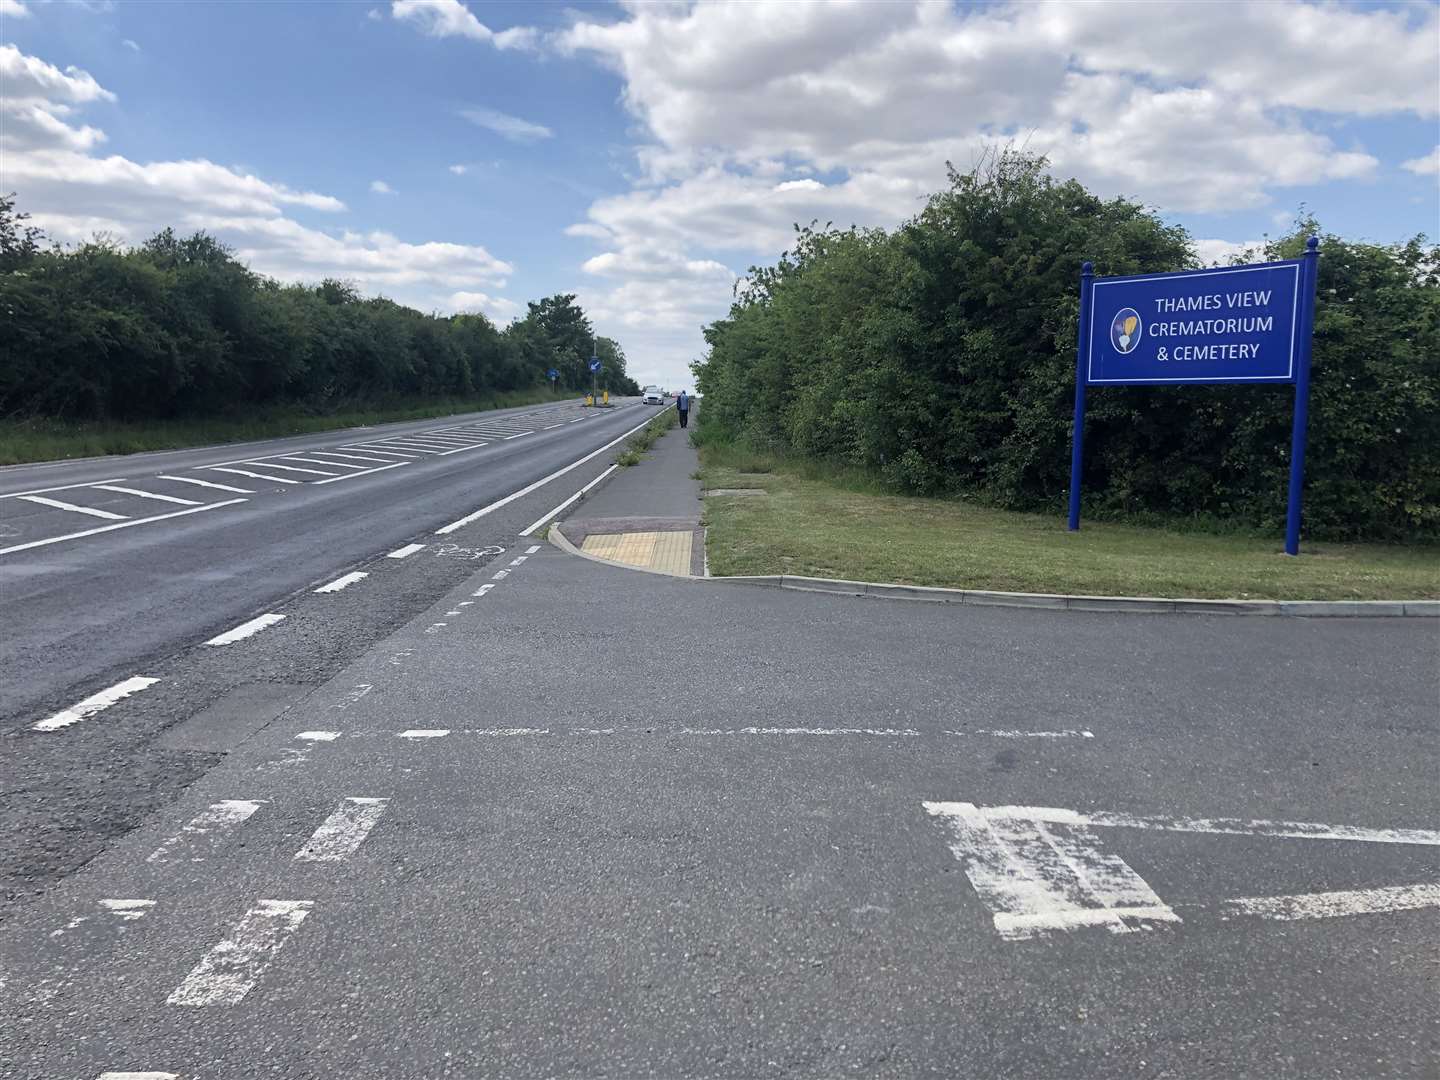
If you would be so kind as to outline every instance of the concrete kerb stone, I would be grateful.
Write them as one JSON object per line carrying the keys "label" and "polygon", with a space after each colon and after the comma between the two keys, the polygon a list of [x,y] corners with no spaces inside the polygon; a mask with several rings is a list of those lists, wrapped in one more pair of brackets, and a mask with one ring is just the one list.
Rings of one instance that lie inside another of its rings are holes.
{"label": "concrete kerb stone", "polygon": [[1100,612],[1160,614],[1191,614],[1304,617],[1440,617],[1440,601],[1292,601],[1089,596],[952,589],[807,577],[798,575],[759,575],[708,577],[676,575],[605,559],[580,551],[564,535],[558,523],[548,531],[551,542],[571,554],[605,565],[674,578],[855,596],[964,604]]}

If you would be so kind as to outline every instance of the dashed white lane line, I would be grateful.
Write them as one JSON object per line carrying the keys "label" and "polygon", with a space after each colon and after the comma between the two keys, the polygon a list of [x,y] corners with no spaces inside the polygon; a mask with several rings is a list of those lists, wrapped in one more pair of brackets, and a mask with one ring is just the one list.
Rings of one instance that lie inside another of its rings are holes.
{"label": "dashed white lane line", "polygon": [[198,506],[205,505],[200,501],[187,499],[120,486],[104,484],[96,484],[96,489],[109,491],[154,500],[189,506]]}
{"label": "dashed white lane line", "polygon": [[0,495],[0,499],[11,498],[23,498],[27,496],[90,487],[98,483],[112,484],[125,482],[125,478],[111,478],[104,481],[73,484],[37,489],[31,489],[24,491]]}
{"label": "dashed white lane line", "polygon": [[283,621],[286,617],[282,614],[266,613],[248,621],[205,642],[208,646],[224,646],[250,637],[271,626]]}
{"label": "dashed white lane line", "polygon": [[369,576],[366,572],[355,571],[347,574],[313,590],[314,593],[330,593],[337,592]]}
{"label": "dashed white lane line", "polygon": [[489,583],[481,586],[478,590],[471,594],[473,597],[482,597],[495,587],[495,583]]}
{"label": "dashed white lane line", "polygon": [[168,998],[168,1004],[201,1007],[236,1004],[243,1000],[270,964],[285,942],[304,920],[312,907],[313,901],[261,899],[245,915],[230,936],[215,945]]}
{"label": "dashed white lane line", "polygon": [[292,478],[278,477],[226,466],[209,466],[207,471],[215,471],[244,476],[255,479],[284,484],[298,484],[303,482]]}
{"label": "dashed white lane line", "polygon": [[526,549],[525,555],[533,555],[541,550],[541,545],[534,545]]}
{"label": "dashed white lane line", "polygon": [[98,1080],[178,1080],[178,1074],[168,1072],[146,1071],[108,1071],[99,1075]]}
{"label": "dashed white lane line", "polygon": [[297,733],[295,738],[300,740],[314,742],[325,742],[332,741],[340,737],[341,732],[322,730],[311,730]]}
{"label": "dashed white lane line", "polygon": [[501,569],[492,576],[492,580],[498,581],[503,579],[509,575],[510,571],[507,569]]}
{"label": "dashed white lane line", "polygon": [[508,564],[509,567],[517,567],[527,561],[528,556],[524,555],[520,555]]}
{"label": "dashed white lane line", "polygon": [[819,728],[797,727],[747,727],[731,729],[698,729],[682,728],[675,731],[675,735],[708,737],[741,735],[746,736],[865,736],[888,737],[917,737],[923,733],[916,729],[872,728]]}
{"label": "dashed white lane line", "polygon": [[[246,822],[263,804],[264,800],[223,800],[212,804],[193,818],[176,833],[165,840],[145,859],[148,863],[168,862],[178,846],[189,843],[195,839]],[[203,861],[203,855],[191,855],[188,861]]]}
{"label": "dashed white lane line", "polygon": [[76,704],[32,725],[32,729],[38,731],[51,731],[66,727],[81,721],[125,698],[158,682],[157,678],[134,676],[97,693]]}
{"label": "dashed white lane line", "polygon": [[252,494],[254,489],[245,489],[233,486],[192,478],[160,474],[156,478],[190,484],[207,488],[243,494]]}
{"label": "dashed white lane line", "polygon": [[110,520],[127,520],[127,515],[120,514],[109,511],[86,507],[38,495],[22,495],[17,497],[25,501],[54,508]]}
{"label": "dashed white lane line", "polygon": [[599,448],[554,472],[514,492],[509,495],[436,530],[436,534],[448,534],[524,496],[593,459],[616,445],[648,424],[653,415]]}
{"label": "dashed white lane line", "polygon": [[1086,729],[1068,729],[1045,731],[983,729],[967,730],[946,730],[944,734],[957,737],[980,736],[1002,738],[1094,738],[1094,733]]}
{"label": "dashed white lane line", "polygon": [[400,733],[397,737],[411,739],[419,739],[438,738],[447,736],[451,733],[451,729],[409,729]]}
{"label": "dashed white lane line", "polygon": [[333,476],[329,479],[310,482],[314,485],[318,486],[369,475],[410,464],[402,461],[345,475]]}
{"label": "dashed white lane line", "polygon": [[46,539],[33,541],[0,549],[0,556],[125,528],[133,527],[217,509],[248,501],[242,498],[229,500],[153,516],[123,521],[115,524],[97,527]]}
{"label": "dashed white lane line", "polygon": [[295,861],[319,861],[332,862],[345,861],[358,849],[383,815],[389,800],[385,798],[348,797],[315,831],[307,842],[294,856]]}
{"label": "dashed white lane line", "polygon": [[1232,913],[1282,921],[1338,917],[1359,914],[1384,913],[1433,907],[1440,907],[1440,884],[1415,885],[1266,897],[1239,898],[1226,901],[1225,906]]}
{"label": "dashed white lane line", "polygon": [[413,543],[404,546],[389,553],[386,557],[394,559],[403,559],[425,548],[424,544]]}

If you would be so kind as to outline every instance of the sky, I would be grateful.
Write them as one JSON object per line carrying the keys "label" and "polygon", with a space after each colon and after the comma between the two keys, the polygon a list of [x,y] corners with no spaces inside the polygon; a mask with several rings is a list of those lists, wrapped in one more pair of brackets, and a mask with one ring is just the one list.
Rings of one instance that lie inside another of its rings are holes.
{"label": "sky", "polygon": [[795,221],[892,227],[920,210],[926,196],[944,186],[947,159],[964,171],[990,147],[1014,143],[1048,156],[1057,177],[1075,177],[1100,194],[1133,197],[1187,229],[1210,261],[1287,229],[1302,206],[1338,235],[1384,243],[1440,233],[1440,4],[1068,3],[830,2],[515,4],[437,0],[175,3],[93,0],[0,0],[0,184],[56,240],[75,243],[101,233],[136,243],[164,226],[215,233],[256,270],[290,282],[339,277],[430,312],[482,311],[503,326],[541,296],[573,291],[601,333],[618,339],[639,382],[689,386],[689,363],[703,355],[702,325],[726,315],[736,280],[788,247]]}

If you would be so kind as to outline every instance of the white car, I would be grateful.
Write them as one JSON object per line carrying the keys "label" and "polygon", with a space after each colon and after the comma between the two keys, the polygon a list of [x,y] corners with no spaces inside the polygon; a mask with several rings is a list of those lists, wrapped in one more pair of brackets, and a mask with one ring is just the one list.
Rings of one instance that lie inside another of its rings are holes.
{"label": "white car", "polygon": [[651,386],[646,386],[643,391],[643,404],[664,404],[664,392],[659,386]]}

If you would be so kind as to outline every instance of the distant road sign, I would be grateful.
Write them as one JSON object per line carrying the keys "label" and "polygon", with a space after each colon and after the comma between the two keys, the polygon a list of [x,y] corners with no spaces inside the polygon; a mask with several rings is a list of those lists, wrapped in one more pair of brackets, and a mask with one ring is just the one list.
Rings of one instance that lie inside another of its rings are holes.
{"label": "distant road sign", "polygon": [[597,358],[592,358],[589,363],[589,370],[592,372],[598,372],[601,368],[601,361]]}
{"label": "distant road sign", "polygon": [[552,381],[558,378],[559,373],[558,370],[551,368],[547,373],[547,377],[551,379]]}

